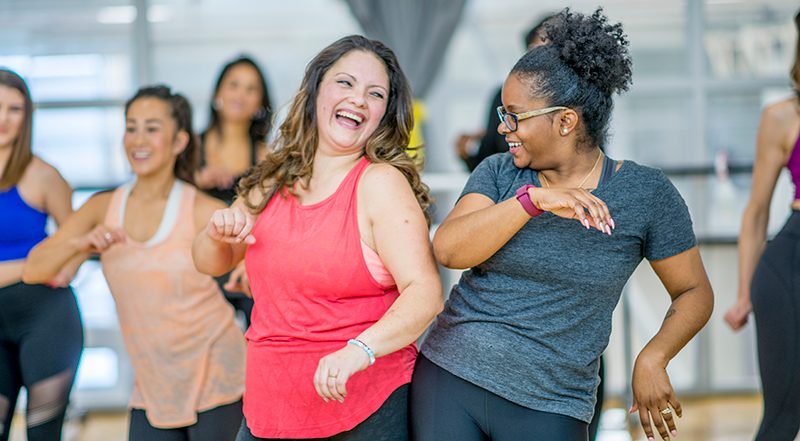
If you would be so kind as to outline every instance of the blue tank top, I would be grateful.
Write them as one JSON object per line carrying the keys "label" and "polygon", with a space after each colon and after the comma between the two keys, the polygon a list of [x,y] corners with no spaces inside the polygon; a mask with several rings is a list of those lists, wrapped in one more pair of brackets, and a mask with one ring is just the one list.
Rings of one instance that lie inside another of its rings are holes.
{"label": "blue tank top", "polygon": [[6,191],[0,191],[0,262],[26,258],[30,250],[47,236],[45,229],[47,214],[27,204],[20,195],[15,185]]}

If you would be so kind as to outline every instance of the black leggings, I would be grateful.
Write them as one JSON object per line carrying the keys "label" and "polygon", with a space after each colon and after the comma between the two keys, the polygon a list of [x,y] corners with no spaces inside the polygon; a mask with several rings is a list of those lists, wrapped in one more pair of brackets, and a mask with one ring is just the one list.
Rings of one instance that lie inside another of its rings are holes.
{"label": "black leggings", "polygon": [[756,325],[758,355],[764,402],[764,415],[755,441],[777,441],[794,440],[800,428],[800,211],[794,211],[781,231],[767,246],[754,272],[751,287],[751,298]]}
{"label": "black leggings", "polygon": [[14,411],[20,389],[24,386],[27,391],[27,440],[32,441],[59,441],[69,397],[83,345],[83,329],[74,293],[68,288],[52,288],[42,285],[31,285],[17,283],[0,289],[0,441],[7,441]]}
{"label": "black leggings", "polygon": [[599,370],[598,375],[600,379],[597,390],[596,396],[596,400],[593,417],[588,426],[588,437],[589,441],[593,441],[597,439],[597,435],[602,414],[602,410],[604,399],[605,376],[604,369],[604,357],[601,355],[599,363]]}
{"label": "black leggings", "polygon": [[575,418],[558,414],[533,410],[516,404],[454,375],[436,365],[421,354],[416,363],[410,398],[412,440],[418,441],[483,441],[487,440],[502,441],[587,441],[587,424]]}
{"label": "black leggings", "polygon": [[145,411],[141,409],[132,409],[130,413],[129,441],[233,441],[236,436],[237,430],[242,419],[242,401],[240,400],[234,403],[217,407],[197,414],[197,420],[195,424],[187,427],[168,429],[154,428],[147,419]]}
{"label": "black leggings", "polygon": [[[303,439],[307,441],[409,441],[408,422],[408,407],[409,385],[407,384],[398,388],[392,393],[378,410],[354,428],[348,431],[340,433],[328,438]],[[235,441],[278,441],[277,439],[257,438],[250,431],[243,419],[240,431]]]}

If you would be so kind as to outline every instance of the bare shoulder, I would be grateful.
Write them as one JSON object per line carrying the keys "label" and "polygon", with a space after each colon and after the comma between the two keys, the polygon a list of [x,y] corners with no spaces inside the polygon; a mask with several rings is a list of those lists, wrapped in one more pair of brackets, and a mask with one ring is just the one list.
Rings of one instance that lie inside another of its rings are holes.
{"label": "bare shoulder", "polygon": [[411,186],[403,173],[390,164],[380,163],[370,164],[364,172],[360,180],[358,190],[359,204],[363,206],[371,219],[393,217],[404,213],[409,216],[412,212],[421,216],[422,213]]}
{"label": "bare shoulder", "polygon": [[34,155],[26,171],[26,175],[28,175],[36,181],[48,184],[66,184],[66,182],[58,170],[53,166],[39,157]]}
{"label": "bare shoulder", "polygon": [[787,125],[796,124],[800,118],[799,106],[797,97],[792,97],[766,106],[762,112],[762,118],[765,122],[769,122],[780,125]]}
{"label": "bare shoulder", "polygon": [[411,187],[403,173],[395,167],[390,164],[384,163],[373,163],[366,168],[361,178],[360,188],[362,188],[368,192],[384,193],[387,191],[411,191]]}

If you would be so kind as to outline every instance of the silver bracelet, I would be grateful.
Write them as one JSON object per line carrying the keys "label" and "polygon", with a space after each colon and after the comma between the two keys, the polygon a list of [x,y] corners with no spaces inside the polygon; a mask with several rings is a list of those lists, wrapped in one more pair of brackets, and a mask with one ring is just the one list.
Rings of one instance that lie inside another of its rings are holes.
{"label": "silver bracelet", "polygon": [[354,345],[364,350],[367,354],[369,358],[369,365],[374,364],[376,359],[374,353],[366,344],[361,341],[357,339],[351,339],[346,343]]}

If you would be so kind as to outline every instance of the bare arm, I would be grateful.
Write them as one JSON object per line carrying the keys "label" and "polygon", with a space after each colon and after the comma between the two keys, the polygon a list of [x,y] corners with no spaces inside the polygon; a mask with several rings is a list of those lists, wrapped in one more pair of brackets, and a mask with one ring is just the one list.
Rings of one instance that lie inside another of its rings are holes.
{"label": "bare arm", "polygon": [[[501,248],[526,224],[530,217],[514,197],[496,204],[484,194],[471,193],[462,197],[436,232],[433,242],[436,257],[445,267],[457,269],[466,269],[477,265],[487,260]],[[535,206],[561,217],[577,219],[587,227],[592,226],[605,232],[606,224],[612,225],[611,216],[605,203],[585,190],[573,189],[552,189],[532,188],[528,192]],[[482,240],[473,240],[478,236]]]}
{"label": "bare arm", "polygon": [[[73,213],[72,198],[73,190],[59,172],[55,168],[48,164],[44,163],[45,175],[43,181],[46,185],[45,211],[54,218],[59,227],[64,224],[68,216]],[[82,263],[86,260],[89,254],[76,256],[65,264],[60,272],[48,282],[52,286],[56,286],[67,287],[74,277]]]}
{"label": "bare arm", "polygon": [[124,240],[124,236],[118,231],[111,231],[101,225],[111,197],[111,193],[103,193],[94,196],[75,213],[67,218],[55,234],[37,245],[28,255],[23,274],[23,280],[28,284],[41,283],[47,283],[55,277],[69,264],[78,259],[82,262],[94,252],[104,249],[116,242]]}
{"label": "bare arm", "polygon": [[4,287],[18,282],[21,280],[25,261],[22,259],[0,262],[0,287]]}
{"label": "bare arm", "polygon": [[696,335],[709,319],[713,308],[713,293],[697,246],[682,253],[665,259],[650,262],[652,267],[664,285],[672,300],[671,304],[660,329],[641,351],[635,363],[632,382],[634,397],[633,411],[638,409],[642,425],[649,438],[653,435],[651,421],[664,439],[670,436],[669,432],[676,430],[671,412],[665,415],[662,410],[672,407],[679,417],[683,413],[666,372],[666,368],[671,359]]}
{"label": "bare arm", "polygon": [[377,252],[396,282],[400,295],[382,318],[357,337],[372,349],[377,357],[391,353],[415,341],[443,308],[443,293],[440,277],[433,255],[427,226],[424,216],[410,187],[402,174],[389,165],[379,164],[371,167],[366,171],[360,189],[372,229],[372,241]]}
{"label": "bare arm", "polygon": [[784,140],[785,134],[789,131],[790,119],[785,116],[778,105],[764,109],[759,127],[757,142],[756,158],[752,178],[752,188],[750,198],[743,214],[738,247],[738,267],[739,271],[737,301],[725,315],[725,320],[735,331],[746,325],[748,316],[752,309],[750,298],[750,285],[753,273],[766,244],[766,233],[769,220],[770,204],[778,177],[790,151]]}
{"label": "bare arm", "polygon": [[[353,336],[367,345],[377,357],[392,353],[415,341],[443,308],[443,293],[440,279],[428,237],[428,231],[424,216],[405,177],[392,166],[385,164],[371,165],[364,174],[359,185],[359,207],[363,207],[371,230],[363,239],[367,245],[373,245],[384,264],[394,278],[400,295],[381,319],[357,336]],[[326,399],[343,400],[346,395],[345,383],[352,374],[368,367],[369,359],[365,351],[357,346],[349,345],[321,359],[314,379],[319,395]],[[327,383],[330,373],[337,373],[335,385]]]}
{"label": "bare arm", "polygon": [[56,169],[43,161],[39,160],[41,169],[42,182],[44,187],[43,189],[45,196],[44,211],[54,218],[56,222],[59,226],[63,225],[69,215],[73,213],[72,200],[73,190]]}

